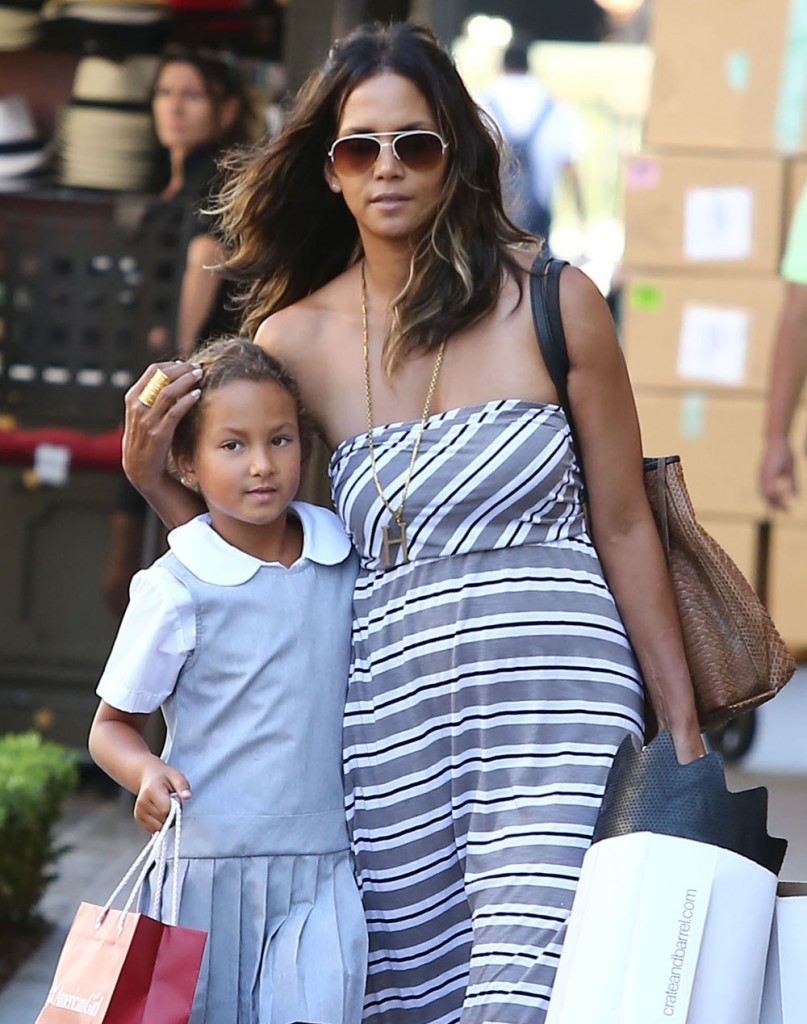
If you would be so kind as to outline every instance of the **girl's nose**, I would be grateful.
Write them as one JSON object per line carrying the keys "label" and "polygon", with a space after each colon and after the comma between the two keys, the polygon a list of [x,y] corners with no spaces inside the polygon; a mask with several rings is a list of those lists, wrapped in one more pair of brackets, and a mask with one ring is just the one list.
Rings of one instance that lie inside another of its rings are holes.
{"label": "girl's nose", "polygon": [[261,449],[254,452],[251,460],[250,471],[252,475],[259,476],[266,476],[272,471],[272,462],[270,454],[268,451]]}

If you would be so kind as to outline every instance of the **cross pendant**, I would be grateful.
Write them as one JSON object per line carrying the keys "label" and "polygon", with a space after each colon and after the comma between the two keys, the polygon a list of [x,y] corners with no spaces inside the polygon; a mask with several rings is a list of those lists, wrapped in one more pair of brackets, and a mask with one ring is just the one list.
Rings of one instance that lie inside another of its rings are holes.
{"label": "cross pendant", "polygon": [[[391,523],[382,527],[383,547],[383,558],[385,567],[392,567],[395,563],[392,549],[400,546],[403,565],[409,562],[406,535],[406,524],[403,522],[399,523],[394,520]],[[391,531],[397,528],[399,536],[391,536]]]}

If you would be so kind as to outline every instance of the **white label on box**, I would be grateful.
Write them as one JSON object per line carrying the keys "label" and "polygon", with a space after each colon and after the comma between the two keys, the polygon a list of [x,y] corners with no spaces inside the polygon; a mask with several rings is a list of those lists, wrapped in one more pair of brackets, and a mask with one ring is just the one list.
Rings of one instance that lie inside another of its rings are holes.
{"label": "white label on box", "polygon": [[47,443],[39,443],[34,450],[33,470],[39,482],[52,486],[63,486],[68,482],[71,453],[70,449],[66,446]]}
{"label": "white label on box", "polygon": [[749,339],[750,317],[747,311],[735,308],[726,308],[687,304],[683,310],[679,340],[677,367],[678,376],[685,380],[696,380],[727,386],[738,386],[745,382]]}
{"label": "white label on box", "polygon": [[753,192],[749,187],[721,187],[717,188],[693,188],[686,191],[684,206],[684,226],[683,251],[685,259],[692,261],[738,261],[748,258],[752,252]]}

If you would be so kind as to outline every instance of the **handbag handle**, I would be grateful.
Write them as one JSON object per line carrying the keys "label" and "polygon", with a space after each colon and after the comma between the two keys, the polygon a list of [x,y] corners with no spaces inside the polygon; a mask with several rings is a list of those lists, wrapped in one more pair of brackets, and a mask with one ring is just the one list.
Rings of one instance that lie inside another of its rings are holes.
{"label": "handbag handle", "polygon": [[181,835],[181,802],[177,794],[171,794],[170,806],[165,822],[159,831],[153,834],[107,900],[96,918],[95,929],[99,928],[105,919],[114,901],[135,873],[140,869],[139,874],[124,905],[118,925],[118,931],[122,932],[126,917],[140,894],[148,872],[156,863],[157,869],[148,916],[157,918],[158,906],[166,869],[168,832],[174,824],[174,870],[172,874],[172,891],[170,920],[166,923],[176,926],[178,918],[178,873],[176,869]]}

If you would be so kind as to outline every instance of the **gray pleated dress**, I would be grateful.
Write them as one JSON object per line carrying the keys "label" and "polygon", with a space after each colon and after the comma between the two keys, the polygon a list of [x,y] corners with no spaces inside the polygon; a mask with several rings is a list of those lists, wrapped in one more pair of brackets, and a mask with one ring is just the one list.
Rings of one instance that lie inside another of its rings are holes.
{"label": "gray pleated dress", "polygon": [[[197,642],[163,708],[169,734],[162,757],[185,773],[192,785],[193,797],[184,803],[179,871],[180,891],[179,923],[210,932],[190,1024],[291,1024],[297,1020],[322,1024],[356,1024],[360,1020],[366,968],[366,928],[348,848],[341,770],[341,731],[349,658],[351,595],[356,572],[352,555],[331,566],[303,558],[290,568],[259,562],[252,576],[233,585],[205,582],[176,556],[182,545],[173,534],[172,550],[155,564],[182,582],[194,601]],[[170,897],[171,865],[163,891],[164,910]],[[148,907],[147,886],[140,905]]]}

